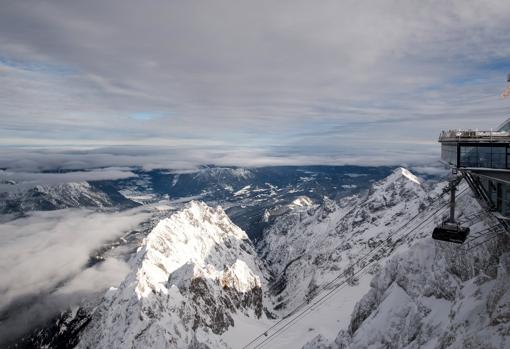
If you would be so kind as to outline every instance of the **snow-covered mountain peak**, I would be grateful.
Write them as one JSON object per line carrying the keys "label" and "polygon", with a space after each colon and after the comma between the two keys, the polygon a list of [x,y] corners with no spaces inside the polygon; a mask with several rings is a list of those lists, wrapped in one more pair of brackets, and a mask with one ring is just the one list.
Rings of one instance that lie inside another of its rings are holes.
{"label": "snow-covered mountain peak", "polygon": [[0,213],[19,213],[40,210],[51,210],[75,207],[91,207],[100,208],[117,206],[126,208],[138,205],[132,201],[113,191],[104,190],[100,187],[86,182],[71,182],[53,185],[37,185],[33,187],[10,192],[0,192]]}
{"label": "snow-covered mountain peak", "polygon": [[377,210],[382,207],[386,207],[393,206],[413,198],[425,197],[427,195],[427,191],[422,184],[420,179],[405,168],[399,167],[393,171],[393,173],[384,179],[374,184],[370,190],[367,198],[367,202],[373,202],[370,205],[371,210]]}
{"label": "snow-covered mountain peak", "polygon": [[[232,223],[221,207],[212,208],[201,202],[191,201],[184,209],[161,221],[146,238],[142,251],[141,266],[138,271],[136,292],[139,297],[145,297],[153,292],[168,292],[167,288],[171,286],[168,282],[170,275],[189,264],[185,269],[192,273],[191,277],[201,277],[213,280],[219,280],[237,278],[231,285],[240,285],[251,284],[260,286],[260,281],[254,283],[252,274],[245,271],[243,265],[250,271],[259,269],[251,262],[253,256],[243,256],[246,252],[240,247],[249,244],[247,234]],[[174,275],[171,280],[179,284]],[[242,281],[243,276],[248,279]],[[243,287],[242,293],[247,290]]]}
{"label": "snow-covered mountain peak", "polygon": [[[427,187],[420,184],[420,180],[404,168],[397,168],[393,173],[384,179],[373,184],[366,196],[346,197],[338,201],[324,197],[322,204],[304,211],[291,211],[277,218],[265,232],[264,240],[260,243],[259,248],[276,276],[276,281],[272,287],[280,302],[276,307],[283,309],[292,309],[297,303],[314,296],[317,289],[337,276],[339,272],[346,269],[351,261],[377,245],[386,244],[389,237],[398,231],[399,227],[429,204],[431,193]],[[382,248],[377,259],[383,260],[393,249],[389,247]]]}
{"label": "snow-covered mountain peak", "polygon": [[291,202],[293,203],[289,204],[290,209],[291,208],[298,208],[309,207],[313,205],[313,202],[309,197],[305,196],[300,196]]}
{"label": "snow-covered mountain peak", "polygon": [[378,182],[378,184],[384,184],[386,185],[397,182],[403,184],[411,184],[414,186],[421,186],[422,182],[419,178],[406,168],[402,167],[397,167],[389,176]]}
{"label": "snow-covered mountain peak", "polygon": [[408,179],[413,182],[419,185],[421,185],[421,181],[418,177],[413,174],[408,170],[404,168],[400,167],[397,171],[400,171],[401,174]]}
{"label": "snow-covered mountain peak", "polygon": [[228,178],[240,180],[245,180],[254,176],[251,171],[247,169],[243,168],[214,167],[207,167],[199,170],[195,176],[195,178],[208,179],[215,178],[213,179],[223,180]]}
{"label": "snow-covered mountain peak", "polygon": [[264,313],[264,301],[263,290],[267,277],[262,272],[263,268],[246,233],[231,222],[221,207],[212,208],[201,202],[193,201],[177,212],[159,222],[146,238],[131,262],[132,270],[117,290],[110,291],[94,314],[95,320],[82,337],[81,347],[109,348],[136,347],[201,348],[224,348],[229,347],[220,336],[237,322],[245,318],[261,318]]}

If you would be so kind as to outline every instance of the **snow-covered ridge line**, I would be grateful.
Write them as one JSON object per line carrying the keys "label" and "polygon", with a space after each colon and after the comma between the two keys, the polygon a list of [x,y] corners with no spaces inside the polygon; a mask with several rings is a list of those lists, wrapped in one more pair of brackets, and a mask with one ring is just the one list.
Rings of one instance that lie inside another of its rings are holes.
{"label": "snow-covered ridge line", "polygon": [[136,203],[124,197],[119,193],[108,193],[99,187],[94,186],[87,182],[70,182],[70,183],[51,185],[38,185],[26,190],[4,193],[0,193],[0,213],[19,213],[31,211],[46,210],[51,210],[67,208],[90,207],[100,208],[117,206],[124,208],[137,206]]}
{"label": "snow-covered ridge line", "polygon": [[218,245],[249,244],[249,239],[245,232],[233,224],[225,213],[220,207],[212,208],[203,203],[196,201],[191,201],[184,209],[161,221],[157,225],[144,241],[142,249],[143,258],[137,276],[138,282],[136,292],[139,297],[145,297],[152,291],[168,293],[168,279],[170,275],[187,264],[192,265],[193,276],[219,280],[229,275],[238,281],[230,284],[240,287],[244,291],[249,290],[249,286],[260,287],[261,283],[259,277],[253,274],[250,270],[258,270],[257,266],[249,261],[239,260],[234,252],[227,258],[222,254],[216,251]]}
{"label": "snow-covered ridge line", "polygon": [[255,322],[266,315],[263,291],[267,278],[246,233],[231,222],[221,207],[212,208],[201,202],[191,201],[183,209],[160,221],[146,238],[131,262],[132,270],[117,290],[111,290],[93,315],[93,319],[82,337],[79,347],[110,348],[132,347],[183,348],[197,348],[203,346],[209,348],[228,348],[229,344],[221,337],[223,333],[245,318]]}
{"label": "snow-covered ridge line", "polygon": [[[507,232],[496,235],[475,249],[467,251],[455,244],[432,240],[430,235],[435,225],[441,220],[437,216],[435,221],[427,223],[408,238],[406,244],[395,250],[376,273],[366,294],[356,303],[349,322],[338,327],[339,331],[335,338],[331,338],[331,333],[321,333],[305,345],[302,349],[318,349],[415,348],[453,349],[470,348],[510,348],[510,258],[510,246]],[[483,211],[473,197],[465,195],[458,198],[457,214],[461,219]],[[480,220],[469,223],[473,232],[481,231],[496,224],[491,217],[482,215]],[[409,177],[402,170],[402,176]]]}
{"label": "snow-covered ridge line", "polygon": [[[270,285],[276,300],[275,308],[282,315],[289,313],[298,305],[313,298],[321,288],[349,268],[355,260],[377,246],[382,246],[374,256],[373,268],[369,268],[369,273],[375,273],[383,262],[399,248],[406,249],[407,241],[401,241],[398,246],[392,246],[388,238],[399,232],[398,228],[418,213],[430,205],[437,192],[435,188],[422,184],[421,180],[404,168],[397,168],[386,178],[373,184],[366,195],[346,197],[336,201],[324,198],[322,203],[304,210],[291,211],[275,220],[272,226],[266,230],[266,235],[258,247],[277,279]],[[358,279],[350,280],[343,293],[339,293],[332,301],[309,316],[310,321],[302,320],[285,335],[271,340],[274,347],[300,347],[317,334],[324,334],[330,340],[334,339],[340,327],[347,327],[355,304],[368,289],[371,275]],[[424,233],[419,231],[412,238],[419,238]]]}
{"label": "snow-covered ridge line", "polygon": [[413,182],[417,184],[421,185],[421,180],[416,176],[410,172],[410,171],[406,169],[401,167],[399,170],[401,171],[401,174]]}

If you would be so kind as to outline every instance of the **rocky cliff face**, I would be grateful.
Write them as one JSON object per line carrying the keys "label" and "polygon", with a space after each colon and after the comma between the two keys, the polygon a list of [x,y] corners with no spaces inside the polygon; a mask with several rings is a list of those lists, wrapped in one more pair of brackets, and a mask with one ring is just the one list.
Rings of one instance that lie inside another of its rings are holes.
{"label": "rocky cliff face", "polygon": [[439,243],[424,239],[407,251],[394,257],[372,281],[370,290],[355,307],[349,328],[341,331],[333,342],[329,342],[323,337],[318,337],[306,345],[306,349],[321,348],[335,349],[342,348],[491,348],[509,348],[510,341],[510,245],[507,237],[503,235],[472,254],[468,259],[492,260],[485,269],[468,271],[471,265],[465,265],[467,278],[460,277],[448,262],[448,255],[454,253],[451,246],[440,246]]}
{"label": "rocky cliff face", "polygon": [[397,234],[397,229],[412,217],[432,204],[432,200],[440,191],[436,189],[431,189],[423,185],[420,180],[403,168],[398,168],[393,174],[381,181],[374,184],[366,195],[349,197],[337,202],[325,198],[321,205],[312,205],[296,207],[289,213],[278,218],[267,231],[262,242],[258,247],[262,256],[267,262],[275,276],[275,281],[272,285],[272,289],[277,298],[277,309],[291,309],[297,304],[314,296],[318,288],[332,280],[352,263],[357,257],[366,253],[375,246],[384,245],[374,258],[381,260],[391,254],[395,248],[391,235]]}
{"label": "rocky cliff face", "polygon": [[78,348],[123,348],[127,347],[148,348],[224,348],[229,346],[220,336],[229,328],[236,325],[234,317],[258,318],[265,317],[265,303],[263,291],[266,281],[264,270],[245,232],[233,224],[221,208],[211,208],[199,202],[192,202],[183,210],[160,222],[148,236],[132,261],[132,271],[118,289],[110,290],[92,317],[91,324],[83,334]]}
{"label": "rocky cliff face", "polygon": [[[429,235],[435,223],[431,222],[422,226],[406,244],[397,249],[372,280],[368,291],[354,307],[349,325],[341,329],[336,338],[332,340],[320,335],[305,345],[305,349],[374,348],[504,348],[510,347],[510,274],[510,242],[506,232],[490,234],[463,246],[432,240]],[[460,199],[459,212],[461,219],[480,211],[480,206],[467,194]],[[470,224],[473,235],[496,223],[489,217]],[[477,242],[489,240],[477,246]]]}
{"label": "rocky cliff face", "polygon": [[[297,329],[291,328],[269,343],[266,348],[303,347],[308,349],[369,348],[506,348],[508,344],[510,312],[509,308],[510,246],[504,235],[465,253],[456,245],[432,241],[430,236],[433,228],[441,219],[441,213],[420,225],[415,224],[402,228],[416,214],[430,213],[447,201],[438,198],[444,183],[426,184],[401,167],[384,180],[374,183],[368,193],[335,201],[325,198],[319,205],[303,196],[277,214],[268,213],[271,222],[258,246],[258,256],[244,231],[233,224],[221,208],[212,208],[198,202],[189,203],[184,209],[161,221],[146,238],[130,262],[131,272],[120,286],[109,291],[94,312],[77,318],[80,329],[78,348],[240,348],[274,323],[270,309],[282,318],[298,305],[329,289],[328,283],[341,275],[337,282],[348,281],[345,287],[323,307],[319,307],[298,322]],[[480,208],[467,191],[458,201],[458,217],[464,221],[480,212]],[[351,264],[376,247],[378,251],[356,265],[357,269],[369,265],[364,273],[352,279]],[[490,221],[476,220],[469,223],[474,233],[494,224]],[[414,227],[413,234],[404,234]]]}

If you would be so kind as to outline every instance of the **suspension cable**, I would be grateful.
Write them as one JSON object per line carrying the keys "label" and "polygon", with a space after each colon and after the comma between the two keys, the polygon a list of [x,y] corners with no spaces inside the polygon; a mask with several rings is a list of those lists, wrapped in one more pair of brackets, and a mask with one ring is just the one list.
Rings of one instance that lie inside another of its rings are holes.
{"label": "suspension cable", "polygon": [[496,231],[492,232],[487,234],[485,234],[482,236],[493,235],[488,238],[464,250],[464,252],[470,251],[471,250],[494,239],[498,237],[500,232]]}
{"label": "suspension cable", "polygon": [[[292,311],[270,327],[264,332],[260,334],[244,346],[243,349],[247,348],[252,344],[265,336],[268,337],[254,348],[258,348],[269,342],[274,337],[300,319],[311,309],[322,301],[324,301],[341,286],[365,269],[376,261],[372,261],[364,266],[352,275],[336,286],[331,290],[307,307],[293,319],[270,335],[268,336],[267,333],[300,310],[303,306],[307,305],[311,301],[306,301],[300,304]],[[340,274],[332,280],[319,288],[319,292],[329,287],[339,279],[345,275],[347,271],[351,271],[354,266],[358,265],[375,252],[384,246],[383,244],[388,242],[395,236],[389,235],[386,239],[377,246],[352,263]],[[447,202],[431,214],[424,220],[401,237],[395,241],[394,246],[405,237],[409,235],[438,213],[438,212],[450,204]],[[398,229],[399,231],[408,226],[418,217],[426,211],[420,211]],[[433,201],[434,203],[445,195],[448,191],[443,191],[443,193],[437,196]],[[465,187],[458,195],[459,198],[469,187]]]}
{"label": "suspension cable", "polygon": [[[254,347],[253,349],[260,348],[271,341],[277,336],[292,326],[298,321],[312,311],[314,307],[316,308],[325,302],[344,286],[349,281],[371,265],[377,261],[372,261],[366,265],[334,287],[324,295],[320,297],[317,301],[307,307],[293,319],[282,327],[278,329],[263,341]],[[405,237],[409,235],[424,224],[438,212],[448,206],[448,202],[431,214],[424,220],[408,232],[395,241],[395,245]],[[382,243],[369,252],[365,256],[377,250],[382,247]],[[351,266],[357,265],[358,261],[354,262],[345,270],[349,270]],[[466,188],[458,194],[459,197],[468,188]],[[408,223],[409,223],[419,215],[415,215]],[[337,279],[345,274],[344,272],[335,279]],[[385,240],[388,241],[392,236]],[[434,201],[440,198],[438,196]],[[408,226],[407,222],[404,226]]]}
{"label": "suspension cable", "polygon": [[496,224],[478,231],[475,233],[473,234],[480,234],[466,240],[464,243],[467,244],[471,243],[474,241],[487,236],[495,233],[499,233],[499,231],[494,229],[495,228],[499,227],[502,225],[499,223],[497,224]]}

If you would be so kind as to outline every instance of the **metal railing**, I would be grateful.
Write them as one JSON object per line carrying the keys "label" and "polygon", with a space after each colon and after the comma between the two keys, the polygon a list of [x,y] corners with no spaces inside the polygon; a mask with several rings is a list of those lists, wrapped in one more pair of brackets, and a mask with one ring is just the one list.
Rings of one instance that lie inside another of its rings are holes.
{"label": "metal railing", "polygon": [[441,132],[439,137],[439,141],[454,140],[490,140],[488,141],[497,140],[503,140],[510,141],[510,132],[504,131],[489,131],[467,130],[447,130]]}

